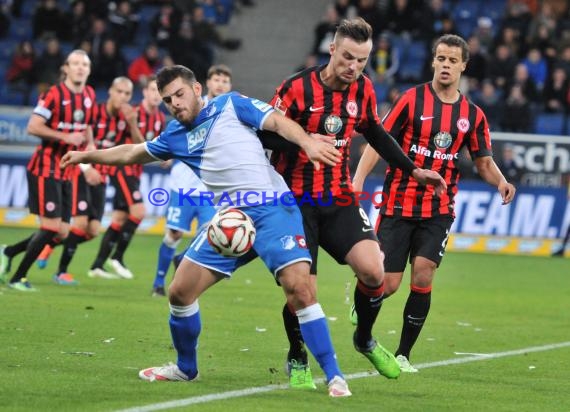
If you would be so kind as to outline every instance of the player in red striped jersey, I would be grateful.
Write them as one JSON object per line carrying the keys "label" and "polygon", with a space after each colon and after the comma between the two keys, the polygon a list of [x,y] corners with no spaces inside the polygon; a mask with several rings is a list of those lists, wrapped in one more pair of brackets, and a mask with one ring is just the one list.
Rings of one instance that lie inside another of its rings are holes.
{"label": "player in red striped jersey", "polygon": [[[403,325],[400,342],[396,355],[402,371],[411,372],[418,371],[409,362],[410,352],[423,326],[430,308],[432,283],[436,269],[441,262],[454,216],[454,198],[459,178],[457,160],[461,147],[467,147],[482,178],[491,185],[496,186],[504,204],[511,203],[515,194],[515,187],[507,181],[493,160],[488,125],[484,113],[458,91],[461,74],[465,69],[469,58],[468,44],[460,37],[455,35],[444,35],[436,41],[433,48],[433,80],[429,83],[421,84],[406,91],[394,105],[383,121],[384,126],[396,139],[416,165],[436,171],[446,179],[447,191],[436,197],[432,188],[421,185],[413,178],[392,167],[387,169],[383,192],[387,194],[387,200],[381,208],[377,233],[386,257],[384,264],[386,272],[385,295],[389,296],[396,292],[401,283],[407,260],[411,263],[411,289],[403,314]],[[362,190],[364,180],[380,158],[371,147],[366,147],[354,177],[355,190]]]}
{"label": "player in red striped jersey", "polygon": [[[104,212],[108,167],[101,165],[82,164],[83,174],[76,176],[73,180],[74,193],[79,193],[76,200],[78,213],[73,219],[70,234],[65,241],[57,272],[59,277],[65,276],[73,278],[68,272],[68,267],[79,244],[98,236],[101,220]],[[136,112],[128,103],[132,97],[133,85],[127,77],[119,77],[114,80],[109,89],[109,97],[106,102],[97,104],[93,123],[94,133],[94,142],[97,149],[102,149],[114,146],[128,140],[131,129],[138,130]]]}
{"label": "player in red striped jersey", "polygon": [[81,50],[74,50],[68,56],[63,66],[65,78],[61,83],[53,86],[41,96],[28,122],[28,133],[42,139],[28,164],[28,183],[30,212],[39,216],[40,230],[22,241],[0,250],[0,279],[9,272],[11,260],[15,255],[25,251],[24,257],[9,283],[10,288],[22,291],[36,291],[27,279],[29,269],[45,246],[57,239],[62,240],[67,237],[71,216],[76,214],[75,206],[72,202],[73,198],[71,178],[79,172],[77,167],[62,170],[59,166],[61,157],[68,151],[83,148],[93,149],[91,125],[95,103],[95,91],[86,82],[91,70],[91,63],[87,54]]}
{"label": "player in red striped jersey", "polygon": [[[375,341],[372,335],[372,329],[380,309],[384,291],[383,256],[372,227],[365,213],[359,206],[354,194],[348,167],[350,141],[355,132],[362,132],[370,143],[394,165],[413,175],[424,184],[435,184],[441,191],[446,185],[437,173],[416,167],[405,155],[394,139],[385,132],[378,118],[373,84],[363,73],[372,48],[372,28],[361,18],[341,21],[330,47],[330,59],[327,65],[309,68],[294,75],[282,83],[271,102],[277,110],[297,122],[308,132],[335,137],[335,145],[342,155],[341,162],[334,166],[323,165],[318,171],[301,150],[292,150],[273,153],[273,162],[297,198],[303,217],[308,246],[313,260],[310,274],[316,275],[318,247],[322,247],[340,263],[350,265],[358,279],[354,293],[357,311],[360,320],[353,337],[355,348],[369,359],[380,373],[389,378],[396,378],[400,372],[394,356]],[[290,344],[288,365],[291,387],[303,387],[312,380],[302,339],[299,333],[298,321],[290,307],[285,306],[283,310],[284,322]],[[310,277],[316,283],[316,276]]]}
{"label": "player in red striped jersey", "polygon": [[[139,188],[142,169],[138,164],[127,166],[96,166],[104,169],[115,189],[111,222],[103,237],[95,260],[88,272],[89,277],[115,278],[119,277],[129,279],[134,276],[125,266],[123,262],[123,255],[145,213],[144,203]],[[133,90],[133,83],[127,77],[118,77],[113,82],[110,92],[114,105],[106,120],[101,121],[103,126],[106,122],[109,130],[104,138],[103,148],[124,144],[144,142],[146,137],[151,139],[158,135],[164,126],[164,116],[158,109],[161,100],[156,87],[156,79],[150,79],[143,90],[144,99],[138,107],[133,107],[129,105]],[[105,268],[108,261],[109,271]]]}

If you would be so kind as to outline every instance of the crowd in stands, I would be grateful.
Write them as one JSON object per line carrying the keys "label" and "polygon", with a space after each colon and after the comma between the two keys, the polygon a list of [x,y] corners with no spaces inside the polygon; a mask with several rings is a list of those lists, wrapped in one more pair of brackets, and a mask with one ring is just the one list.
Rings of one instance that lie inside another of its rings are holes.
{"label": "crowd in stands", "polygon": [[444,34],[459,34],[467,40],[470,48],[470,59],[463,77],[461,90],[485,111],[493,131],[503,131],[554,134],[568,134],[570,59],[570,10],[566,0],[335,0],[324,11],[324,18],[315,26],[315,39],[310,60],[325,61],[328,54],[328,47],[338,21],[344,17],[361,16],[374,28],[376,41],[367,72],[375,82],[381,111],[386,110],[401,91],[414,84],[431,80],[431,45],[433,40]]}
{"label": "crowd in stands", "polygon": [[253,0],[72,0],[0,0],[0,104],[33,105],[39,94],[58,81],[63,60],[69,51],[78,48],[87,51],[92,60],[92,72],[89,83],[95,87],[99,96],[104,99],[111,82],[117,76],[127,75],[138,85],[144,84],[147,77],[163,65],[183,64],[193,68],[199,80],[205,80],[208,68],[215,62],[218,48],[233,50],[240,48],[241,39],[225,38],[220,27],[228,23],[234,10],[254,5]]}

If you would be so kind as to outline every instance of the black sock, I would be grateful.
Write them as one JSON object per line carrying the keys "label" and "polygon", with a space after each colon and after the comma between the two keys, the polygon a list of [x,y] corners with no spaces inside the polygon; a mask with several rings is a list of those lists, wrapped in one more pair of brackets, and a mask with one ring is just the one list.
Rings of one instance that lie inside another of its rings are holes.
{"label": "black sock", "polygon": [[290,347],[287,359],[290,360],[294,359],[303,364],[307,364],[308,360],[303,338],[302,336],[298,319],[295,313],[291,311],[287,303],[284,306],[282,314],[286,333],[289,341]]}
{"label": "black sock", "polygon": [[121,229],[120,235],[118,239],[115,251],[112,257],[112,259],[118,260],[123,265],[123,255],[140,223],[141,221],[131,216],[129,218],[124,224]]}
{"label": "black sock", "polygon": [[400,344],[396,352],[396,356],[401,354],[405,356],[409,359],[411,350],[417,339],[422,329],[430,309],[431,297],[431,289],[426,293],[422,293],[412,290],[411,290],[403,312],[403,324],[400,341]]}
{"label": "black sock", "polygon": [[383,284],[378,287],[370,287],[358,280],[354,293],[355,308],[358,318],[358,324],[355,335],[356,343],[360,348],[366,348],[372,338],[372,329],[382,305],[384,289],[384,285]]}
{"label": "black sock", "polygon": [[175,255],[172,260],[175,270],[177,269],[185,255],[188,249],[185,250],[179,254]]}
{"label": "black sock", "polygon": [[566,232],[565,237],[562,243],[561,250],[564,251],[568,242],[570,238],[570,224],[569,224]]}
{"label": "black sock", "polygon": [[18,282],[23,278],[27,276],[28,271],[39,255],[45,246],[56,236],[58,232],[42,228],[34,234],[27,247],[24,257],[12,278],[11,277],[10,283]]}
{"label": "black sock", "polygon": [[17,255],[25,251],[26,250],[28,245],[34,236],[37,232],[35,232],[27,238],[13,245],[7,246],[4,251],[4,254],[10,258],[12,258]]}
{"label": "black sock", "polygon": [[78,245],[86,241],[87,239],[86,233],[80,229],[72,228],[69,235],[65,240],[63,244],[64,245],[64,249],[61,256],[59,264],[58,274],[65,273],[67,272],[69,264],[71,261],[74,255]]}
{"label": "black sock", "polygon": [[112,223],[108,228],[105,233],[101,241],[99,250],[96,258],[91,268],[94,269],[98,268],[102,269],[105,262],[113,250],[118,239],[120,234],[120,227]]}

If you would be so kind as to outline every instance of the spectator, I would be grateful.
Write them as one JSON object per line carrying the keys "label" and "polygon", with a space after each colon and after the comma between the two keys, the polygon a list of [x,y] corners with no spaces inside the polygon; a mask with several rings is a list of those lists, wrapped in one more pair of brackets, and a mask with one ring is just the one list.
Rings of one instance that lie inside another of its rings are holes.
{"label": "spectator", "polygon": [[378,36],[386,27],[387,23],[386,15],[381,11],[376,0],[358,0],[357,5],[357,15],[365,20],[369,24],[372,26],[374,36]]}
{"label": "spectator", "polygon": [[126,75],[127,67],[125,59],[121,53],[117,48],[116,42],[112,39],[106,39],[103,44],[101,52],[98,58],[94,60],[91,78],[92,84],[96,87],[107,87],[112,83],[115,78]]}
{"label": "spectator", "polygon": [[11,62],[6,74],[6,79],[9,85],[10,89],[20,91],[25,95],[24,103],[29,105],[29,97],[34,80],[34,73],[35,51],[33,45],[30,41],[26,40],[21,42],[17,45],[13,54]]}
{"label": "spectator", "polygon": [[530,38],[529,43],[532,48],[537,48],[546,59],[549,68],[552,64],[556,58],[557,50],[557,43],[554,37],[554,32],[551,33],[548,28],[544,25],[540,25],[537,29],[536,36]]}
{"label": "spectator", "polygon": [[107,29],[107,24],[105,20],[100,18],[95,18],[92,23],[91,28],[85,39],[91,43],[91,55],[92,59],[97,59],[102,49],[102,45],[106,39],[113,37],[110,34]]}
{"label": "spectator", "polygon": [[430,0],[423,10],[421,22],[422,26],[421,35],[425,41],[431,42],[433,38],[437,38],[444,34],[444,28],[445,22],[451,21],[450,13],[446,9],[443,0]]}
{"label": "spectator", "polygon": [[533,47],[528,50],[527,57],[523,61],[523,63],[527,68],[528,73],[530,78],[538,91],[542,91],[548,75],[548,68],[547,63],[543,56],[538,48]]}
{"label": "spectator", "polygon": [[478,89],[480,84],[486,76],[487,70],[487,59],[481,48],[479,38],[475,36],[471,36],[468,40],[470,57],[465,70],[463,73],[464,76],[470,84],[469,90]]}
{"label": "spectator", "polygon": [[151,32],[159,47],[168,48],[170,47],[172,39],[176,37],[180,26],[181,14],[179,10],[175,9],[173,5],[169,3],[163,3],[160,8],[159,12],[154,16],[150,24]]}
{"label": "spectator", "polygon": [[85,0],[75,0],[71,6],[71,11],[66,13],[65,17],[66,25],[68,26],[68,30],[66,34],[66,40],[75,41],[84,37],[85,33],[88,33],[90,26],[89,16],[87,14]]}
{"label": "spectator", "polygon": [[319,62],[323,62],[327,60],[330,55],[329,47],[332,42],[338,24],[340,20],[337,10],[332,4],[326,10],[323,20],[314,28],[315,38],[313,48],[313,54],[316,55]]}
{"label": "spectator", "polygon": [[60,49],[60,44],[57,38],[51,37],[46,40],[45,49],[37,61],[34,68],[34,75],[38,85],[38,91],[40,94],[45,92],[53,85],[60,81],[61,67],[64,62],[64,57]]}
{"label": "spectator", "polygon": [[119,0],[116,4],[116,8],[110,13],[108,18],[110,25],[110,30],[114,39],[116,40],[117,44],[130,44],[133,42],[136,30],[138,25],[139,17],[132,9],[131,4],[128,0]]}
{"label": "spectator", "polygon": [[496,48],[493,57],[491,57],[487,68],[487,77],[492,80],[496,87],[506,92],[508,85],[508,83],[513,76],[516,65],[516,60],[513,55],[511,50],[506,44],[499,44]]}
{"label": "spectator", "polygon": [[554,66],[562,68],[566,72],[566,76],[570,79],[570,45],[567,45],[563,47],[555,61]]}
{"label": "spectator", "polygon": [[9,5],[1,2],[0,7],[0,38],[6,37],[9,31],[10,24],[11,22],[10,20]]}
{"label": "spectator", "polygon": [[192,16],[188,13],[184,13],[182,17],[179,29],[169,48],[169,52],[173,59],[176,63],[187,67],[191,67],[200,83],[206,80],[208,68],[212,65],[213,59],[207,46],[198,41],[194,36],[192,29]]}
{"label": "spectator", "polygon": [[65,37],[66,23],[64,19],[63,12],[59,7],[56,0],[41,0],[39,5],[35,11],[32,18],[33,34],[34,39],[37,39],[51,37],[55,37],[59,39],[64,39]]}
{"label": "spectator", "polygon": [[546,84],[543,92],[544,108],[546,112],[557,113],[555,112],[562,113],[567,111],[569,87],[568,79],[565,71],[561,68],[555,68]]}
{"label": "spectator", "polygon": [[156,73],[160,66],[161,61],[158,47],[156,43],[152,42],[145,47],[144,52],[131,63],[128,69],[128,76],[135,85],[141,86],[146,84],[148,77]]}
{"label": "spectator", "polygon": [[527,65],[520,63],[516,65],[514,74],[512,79],[509,85],[509,89],[515,84],[520,85],[522,90],[523,95],[532,103],[538,103],[540,99],[540,95],[533,81],[529,75]]}
{"label": "spectator", "polygon": [[392,46],[390,40],[388,33],[382,33],[378,38],[370,58],[370,63],[371,69],[369,74],[374,81],[378,83],[385,83],[391,86],[394,82],[394,78],[400,66],[400,60],[398,48]]}
{"label": "spectator", "polygon": [[514,84],[511,88],[508,96],[504,105],[504,110],[501,122],[501,127],[503,131],[523,133],[530,133],[532,130],[532,113],[530,105],[527,99],[523,93],[522,88],[520,84]]}
{"label": "spectator", "polygon": [[479,41],[482,53],[486,55],[489,54],[492,49],[494,43],[493,22],[489,17],[485,16],[478,18],[476,27],[473,32],[472,36],[477,37]]}
{"label": "spectator", "polygon": [[480,92],[474,93],[473,98],[474,103],[480,107],[487,116],[487,120],[491,130],[500,130],[500,120],[502,116],[502,93],[497,90],[493,82],[489,78],[482,81]]}
{"label": "spectator", "polygon": [[387,29],[391,32],[404,37],[404,38],[409,39],[419,32],[420,20],[417,14],[420,10],[412,5],[412,3],[408,0],[393,0],[390,4],[387,14],[386,25]]}
{"label": "spectator", "polygon": [[346,18],[351,19],[357,16],[357,12],[352,0],[335,0],[333,7],[335,8],[338,15],[340,19]]}

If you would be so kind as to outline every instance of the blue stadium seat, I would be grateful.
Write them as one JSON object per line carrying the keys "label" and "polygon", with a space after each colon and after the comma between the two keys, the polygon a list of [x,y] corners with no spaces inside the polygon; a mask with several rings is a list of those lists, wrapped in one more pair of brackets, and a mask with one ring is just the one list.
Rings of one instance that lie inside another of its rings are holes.
{"label": "blue stadium seat", "polygon": [[124,46],[120,49],[127,63],[128,64],[129,64],[143,53],[143,48],[136,46]]}
{"label": "blue stadium seat", "polygon": [[535,133],[539,134],[554,135],[562,135],[563,131],[564,123],[564,118],[563,114],[557,113],[541,113],[536,116],[535,121]]}

